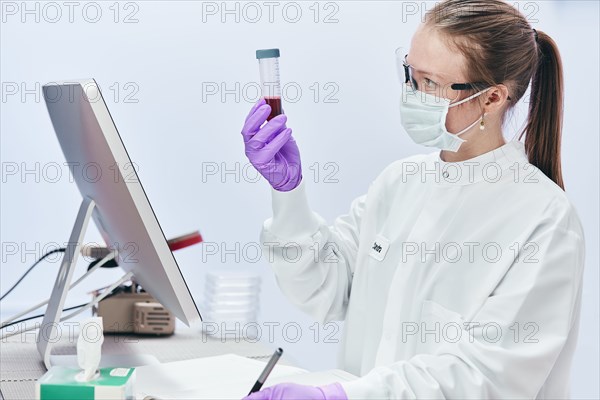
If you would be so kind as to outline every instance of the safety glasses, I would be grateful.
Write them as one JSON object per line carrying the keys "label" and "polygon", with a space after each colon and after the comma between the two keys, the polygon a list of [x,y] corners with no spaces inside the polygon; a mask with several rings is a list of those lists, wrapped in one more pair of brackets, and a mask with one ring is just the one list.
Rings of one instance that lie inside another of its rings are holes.
{"label": "safety glasses", "polygon": [[460,83],[443,83],[435,81],[432,77],[425,76],[407,62],[407,48],[399,47],[396,51],[396,59],[398,66],[399,79],[411,89],[434,94],[447,98],[452,99],[459,97],[459,93],[454,93],[448,90],[449,88],[455,91],[475,90],[480,91],[490,86],[484,82]]}

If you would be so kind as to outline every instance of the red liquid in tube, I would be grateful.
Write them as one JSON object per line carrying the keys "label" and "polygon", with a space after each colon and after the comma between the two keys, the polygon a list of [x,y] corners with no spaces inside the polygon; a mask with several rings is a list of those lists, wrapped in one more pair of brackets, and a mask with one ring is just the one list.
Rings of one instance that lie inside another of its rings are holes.
{"label": "red liquid in tube", "polygon": [[266,102],[271,108],[271,112],[267,119],[267,121],[271,120],[274,117],[283,113],[281,99],[281,97],[265,97]]}

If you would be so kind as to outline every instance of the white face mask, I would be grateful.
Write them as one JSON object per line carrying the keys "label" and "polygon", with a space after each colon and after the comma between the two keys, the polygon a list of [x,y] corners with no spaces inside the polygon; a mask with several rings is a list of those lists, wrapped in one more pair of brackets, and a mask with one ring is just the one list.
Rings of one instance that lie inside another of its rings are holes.
{"label": "white face mask", "polygon": [[461,131],[455,134],[449,133],[446,129],[446,118],[449,108],[466,102],[478,96],[492,88],[486,89],[455,103],[450,104],[450,100],[419,91],[410,89],[405,85],[403,85],[403,92],[400,104],[401,123],[405,130],[415,143],[450,151],[456,152],[465,140],[458,137],[469,130],[482,119],[485,114],[473,123]]}

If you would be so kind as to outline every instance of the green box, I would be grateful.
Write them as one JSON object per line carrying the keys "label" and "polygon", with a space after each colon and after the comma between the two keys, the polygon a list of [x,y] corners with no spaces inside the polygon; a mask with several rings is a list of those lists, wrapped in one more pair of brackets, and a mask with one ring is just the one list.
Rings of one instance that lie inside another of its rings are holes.
{"label": "green box", "polygon": [[82,369],[69,367],[55,366],[49,369],[37,382],[36,387],[36,399],[43,400],[96,400],[100,399],[105,400],[129,400],[134,399],[135,368],[100,368],[99,375],[96,379],[86,382],[79,382],[76,377]]}

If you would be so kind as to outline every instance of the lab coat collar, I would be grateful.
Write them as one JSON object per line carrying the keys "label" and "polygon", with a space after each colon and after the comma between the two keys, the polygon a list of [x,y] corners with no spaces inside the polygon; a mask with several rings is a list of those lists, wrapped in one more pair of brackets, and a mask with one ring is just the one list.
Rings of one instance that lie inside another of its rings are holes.
{"label": "lab coat collar", "polygon": [[498,181],[509,174],[516,168],[523,168],[524,163],[529,165],[523,143],[517,140],[512,140],[500,147],[488,152],[464,161],[456,162],[445,162],[440,157],[441,151],[431,152],[427,158],[427,171],[436,171],[428,175],[428,181],[441,185],[467,185],[483,181],[493,183]]}

